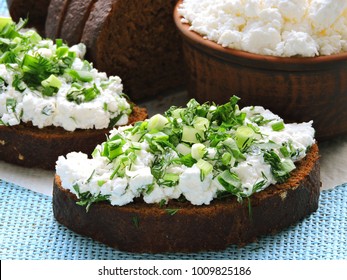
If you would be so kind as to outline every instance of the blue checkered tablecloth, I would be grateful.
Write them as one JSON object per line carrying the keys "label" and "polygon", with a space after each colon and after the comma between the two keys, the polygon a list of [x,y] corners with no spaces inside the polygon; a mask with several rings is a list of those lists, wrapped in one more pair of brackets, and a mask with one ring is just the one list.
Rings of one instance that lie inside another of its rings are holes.
{"label": "blue checkered tablecloth", "polygon": [[332,260],[347,259],[347,184],[339,186],[333,189],[321,193],[319,209],[307,218],[295,225],[273,236],[264,236],[257,241],[242,248],[231,246],[224,251],[214,252],[206,252],[186,254],[138,254],[122,252],[106,246],[89,238],[78,235],[65,227],[57,223],[53,216],[52,207],[52,198],[4,181],[0,181],[0,259],[37,260],[45,259],[86,260],[96,260],[155,259],[166,260],[177,259],[181,260],[192,259],[198,260],[203,259],[256,260]]}
{"label": "blue checkered tablecloth", "polygon": [[[347,183],[330,190],[321,192],[319,210],[297,224],[273,236],[264,236],[257,241],[242,248],[231,246],[223,251],[186,254],[135,254],[118,251],[93,240],[74,233],[55,221],[52,211],[52,198],[4,181],[0,180],[0,259],[34,260],[51,259],[79,260],[98,259],[104,260],[109,259],[115,260],[126,259],[178,259],[183,260],[187,259],[274,260],[309,260],[324,259],[328,260],[347,259]],[[0,0],[0,16],[8,16],[6,1]]]}
{"label": "blue checkered tablecloth", "polygon": [[7,5],[6,1],[4,0],[0,0],[0,16],[9,16]]}

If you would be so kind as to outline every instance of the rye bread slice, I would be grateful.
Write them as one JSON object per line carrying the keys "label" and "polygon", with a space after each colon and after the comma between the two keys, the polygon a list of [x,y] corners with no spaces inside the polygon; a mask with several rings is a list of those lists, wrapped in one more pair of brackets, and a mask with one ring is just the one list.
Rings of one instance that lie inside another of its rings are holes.
{"label": "rye bread slice", "polygon": [[[77,197],[62,186],[59,176],[55,176],[53,191],[53,212],[57,221],[72,230],[123,251],[159,253],[166,252],[191,252],[215,250],[222,250],[231,244],[242,245],[254,241],[262,235],[276,233],[296,223],[308,215],[317,210],[320,192],[320,170],[318,145],[314,144],[305,158],[296,164],[297,168],[292,173],[287,182],[270,186],[266,189],[251,196],[250,200],[245,199],[244,203],[240,203],[234,198],[228,198],[221,200],[215,200],[209,205],[195,206],[186,202],[170,201],[168,205],[162,208],[157,204],[147,204],[139,199],[132,203],[124,206],[112,206],[106,202],[100,202],[92,205],[87,213],[85,207],[77,205]],[[168,209],[178,209],[173,215]],[[251,212],[249,208],[249,202],[251,206]]]}
{"label": "rye bread slice", "polygon": [[135,1],[115,0],[96,1],[92,8],[84,28],[81,40],[87,47],[88,59],[93,62],[96,68],[111,75],[116,74],[122,77],[125,93],[129,95],[132,100],[139,100],[151,96],[157,95],[164,90],[176,88],[184,84],[183,61],[181,47],[181,39],[173,22],[172,13],[177,0],[149,0]]}
{"label": "rye bread slice", "polygon": [[[40,129],[29,124],[24,123],[16,126],[0,126],[0,159],[13,164],[28,167],[34,167],[51,170],[55,169],[55,164],[59,156],[74,151],[80,151],[84,153],[91,154],[96,145],[104,141],[105,137],[109,132],[109,129],[78,129],[72,132],[67,131],[60,127],[55,127],[51,126]],[[135,106],[129,120],[129,124],[147,118],[147,113],[146,109]]]}
{"label": "rye bread slice", "polygon": [[16,22],[18,22],[20,18],[24,19],[28,18],[28,22],[27,27],[34,27],[42,37],[45,35],[44,28],[45,30],[45,23],[47,15],[49,5],[51,0],[25,0],[27,1],[19,0],[7,0],[7,4],[10,16]]}
{"label": "rye bread slice", "polygon": [[65,17],[65,14],[68,6],[71,0],[50,0],[50,3],[48,8],[46,21],[45,24],[45,33],[48,38],[53,39],[60,38],[62,24]]}
{"label": "rye bread slice", "polygon": [[80,42],[85,24],[90,12],[93,5],[97,0],[77,0],[75,1],[70,1],[66,11],[65,16],[62,23],[60,36],[67,44],[71,46]]}

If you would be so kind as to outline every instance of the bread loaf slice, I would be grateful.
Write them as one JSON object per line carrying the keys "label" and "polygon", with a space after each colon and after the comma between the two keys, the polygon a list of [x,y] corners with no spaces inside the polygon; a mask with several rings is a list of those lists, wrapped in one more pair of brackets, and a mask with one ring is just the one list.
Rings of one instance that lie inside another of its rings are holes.
{"label": "bread loaf slice", "polygon": [[161,0],[156,1],[150,0],[136,1],[112,0],[96,1],[92,8],[84,28],[81,40],[87,47],[88,59],[94,63],[95,67],[111,75],[116,74],[122,77],[125,93],[129,95],[133,101],[156,95],[165,90],[176,88],[184,84],[183,65],[183,61],[181,49],[181,39],[176,30],[172,16],[173,10],[176,0],[165,1]]}
{"label": "bread loaf slice", "polygon": [[119,207],[105,202],[95,203],[87,213],[84,206],[76,205],[77,197],[62,186],[59,176],[55,176],[53,192],[53,207],[54,215],[58,222],[78,233],[87,236],[123,251],[156,253],[163,252],[190,252],[214,250],[222,250],[231,244],[242,245],[254,241],[262,235],[275,233],[287,227],[296,223],[317,209],[321,185],[320,180],[319,151],[316,143],[310,149],[305,158],[296,163],[297,168],[292,172],[291,176],[285,183],[272,185],[264,190],[252,195],[248,201],[238,202],[235,197],[212,201],[210,205],[195,206],[187,202],[170,201],[163,209],[156,204],[148,204],[139,199],[133,203]]}
{"label": "bread loaf slice", "polygon": [[[88,60],[94,63],[95,67],[111,75],[117,74],[122,77],[125,93],[135,101],[159,95],[184,86],[185,82],[183,54],[181,48],[181,38],[176,29],[172,16],[173,10],[177,0],[147,0],[137,1],[115,0],[89,0],[85,1],[77,0],[52,0],[26,1],[8,0],[14,15],[20,10],[21,16],[25,18],[32,4],[34,12],[29,14],[33,26],[39,29],[45,29],[45,36],[52,39],[61,38],[70,46],[79,42],[86,43],[88,50]],[[16,21],[18,16],[13,16]]]}
{"label": "bread loaf slice", "polygon": [[7,4],[10,15],[15,22],[18,22],[21,17],[23,19],[28,18],[29,20],[27,26],[36,28],[36,29],[41,36],[44,36],[45,32],[45,23],[49,4],[51,0],[35,0],[31,1],[25,0],[27,1],[17,0],[7,0]]}
{"label": "bread loaf slice", "polygon": [[45,23],[45,33],[48,38],[52,39],[61,38],[60,36],[61,32],[62,24],[64,20],[66,11],[69,4],[71,0],[50,0],[50,2],[47,13],[47,17]]}
{"label": "bread loaf slice", "polygon": [[71,1],[68,6],[66,10],[64,18],[62,23],[60,36],[65,41],[69,43],[69,45],[74,45],[79,43],[81,39],[82,34],[85,23],[89,15],[91,9],[96,0],[82,0],[78,1]]}
{"label": "bread loaf slice", "polygon": [[[67,131],[60,127],[51,126],[40,129],[27,123],[22,123],[21,125],[9,126],[0,125],[0,159],[13,164],[28,167],[35,167],[44,169],[53,170],[57,159],[60,155],[64,155],[72,151],[80,151],[89,154],[93,151],[96,145],[104,140],[110,129],[78,129],[72,132]],[[147,109],[134,106],[132,114],[129,117],[129,124],[138,121],[143,120],[147,118]]]}

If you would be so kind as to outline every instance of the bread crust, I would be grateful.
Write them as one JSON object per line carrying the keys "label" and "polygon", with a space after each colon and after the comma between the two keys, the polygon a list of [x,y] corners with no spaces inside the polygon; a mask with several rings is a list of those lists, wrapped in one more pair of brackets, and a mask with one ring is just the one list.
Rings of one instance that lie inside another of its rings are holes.
{"label": "bread crust", "polygon": [[[161,209],[158,204],[147,204],[139,199],[133,203],[119,207],[103,202],[92,205],[87,213],[85,208],[76,204],[77,200],[76,196],[62,186],[59,176],[55,175],[53,191],[53,208],[54,216],[59,223],[80,234],[87,236],[123,251],[159,253],[168,252],[191,252],[215,250],[222,250],[231,244],[242,245],[255,241],[260,235],[272,234],[296,223],[317,209],[320,192],[320,172],[318,147],[315,143],[311,148],[306,157],[297,164],[297,168],[287,182],[270,186],[266,189],[250,197],[251,213],[247,199],[242,203],[237,202],[235,198],[229,198],[221,200],[215,200],[209,205],[195,206],[187,202],[170,201],[168,205]],[[168,214],[167,209],[180,209],[173,215]]]}
{"label": "bread crust", "polygon": [[85,23],[94,4],[97,0],[77,0],[75,1],[71,1],[68,6],[65,15],[61,28],[60,36],[67,44],[71,46],[79,43],[81,39]]}
{"label": "bread crust", "polygon": [[31,1],[25,0],[27,1],[19,0],[7,0],[8,9],[12,19],[16,22],[18,22],[20,18],[24,19],[28,18],[29,19],[27,27],[34,27],[42,37],[45,35],[45,23],[49,5],[51,0],[35,0]]}
{"label": "bread crust", "polygon": [[50,0],[50,3],[48,8],[46,21],[45,24],[45,33],[48,38],[53,39],[60,38],[62,24],[65,17],[65,14],[68,6],[71,0]]}
{"label": "bread crust", "polygon": [[142,100],[146,97],[158,95],[164,90],[177,88],[185,84],[184,75],[184,69],[181,46],[181,39],[175,27],[172,17],[172,12],[177,0],[159,0],[155,1],[151,0],[136,1],[112,0],[96,1],[92,8],[84,28],[81,40],[87,47],[88,60],[92,61],[97,69],[112,75],[118,74],[122,78],[125,92],[133,101]]}
{"label": "bread crust", "polygon": [[[181,38],[177,30],[172,17],[172,12],[178,0],[144,0],[138,1],[116,0],[105,0],[101,1],[93,0],[38,0],[49,4],[44,13],[32,15],[32,20],[42,21],[45,31],[45,36],[52,39],[61,38],[71,45],[81,42],[87,44],[87,58],[94,64],[96,68],[110,75],[116,75],[122,78],[125,92],[134,101],[144,100],[146,98],[170,93],[170,91],[183,88],[186,84]],[[27,7],[36,1],[32,0],[23,1],[9,0],[12,4],[14,10],[20,9],[23,4]]]}
{"label": "bread crust", "polygon": [[[60,155],[65,155],[70,152],[75,151],[80,151],[89,154],[93,151],[96,145],[104,141],[110,129],[78,129],[71,132],[67,131],[60,127],[51,126],[40,129],[27,123],[14,126],[0,126],[0,159],[10,163],[27,167],[34,167],[51,170],[55,169],[55,163]],[[147,118],[147,113],[146,109],[135,106],[132,113],[129,118],[129,124]]]}

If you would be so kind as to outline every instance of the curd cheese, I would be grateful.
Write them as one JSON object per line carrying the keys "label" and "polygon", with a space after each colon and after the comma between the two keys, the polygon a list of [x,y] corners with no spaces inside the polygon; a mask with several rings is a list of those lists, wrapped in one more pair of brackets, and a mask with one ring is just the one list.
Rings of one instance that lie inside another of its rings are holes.
{"label": "curd cheese", "polygon": [[106,200],[112,204],[120,206],[130,203],[140,196],[147,203],[155,203],[164,204],[173,199],[184,199],[195,205],[210,204],[212,200],[227,195],[235,196],[241,200],[278,182],[285,182],[295,168],[295,162],[305,157],[307,151],[315,142],[312,122],[303,123],[285,124],[279,116],[259,106],[239,108],[237,104],[238,98],[233,96],[229,103],[218,106],[208,103],[200,104],[193,99],[183,108],[172,107],[163,115],[156,115],[147,120],[112,130],[106,141],[96,147],[89,160],[86,155],[74,152],[64,156],[60,156],[56,164],[56,172],[61,178],[62,186],[77,195],[83,205],[89,205],[95,201]]}
{"label": "curd cheese", "polygon": [[131,107],[124,96],[122,83],[120,78],[116,76],[107,77],[106,73],[100,72],[84,59],[86,48],[82,43],[69,48],[60,40],[54,41],[47,39],[43,40],[34,30],[21,31],[19,27],[14,24],[10,24],[0,29],[0,34],[2,45],[0,52],[0,125],[6,125],[11,126],[30,122],[34,126],[41,128],[52,126],[62,127],[69,132],[78,129],[101,129],[116,125],[123,125],[128,123],[128,116],[131,112]]}
{"label": "curd cheese", "polygon": [[204,0],[184,0],[178,10],[182,17],[182,21],[191,25],[190,30],[197,32],[209,40],[214,41],[223,46],[258,54],[285,57],[297,56],[310,57],[321,55],[329,55],[347,51],[347,1],[343,0],[249,0],[222,0],[218,1]]}

